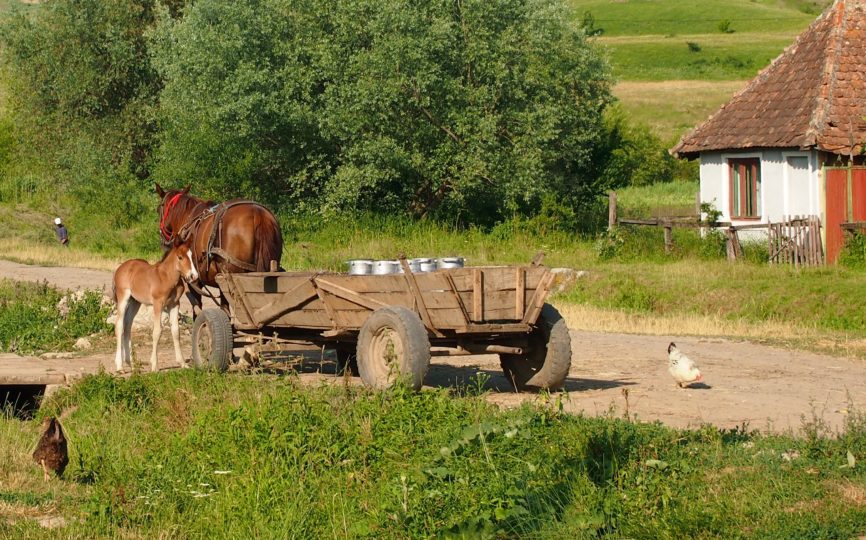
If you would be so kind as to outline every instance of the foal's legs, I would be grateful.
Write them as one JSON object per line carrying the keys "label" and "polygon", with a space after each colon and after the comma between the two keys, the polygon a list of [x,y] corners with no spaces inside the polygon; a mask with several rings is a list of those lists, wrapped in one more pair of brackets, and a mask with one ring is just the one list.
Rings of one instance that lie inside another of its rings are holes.
{"label": "foal's legs", "polygon": [[127,302],[127,306],[123,322],[124,326],[124,336],[123,351],[124,359],[132,368],[132,362],[131,341],[133,322],[142,304],[135,299],[136,298],[130,296]]}
{"label": "foal's legs", "polygon": [[121,372],[123,360],[126,355],[125,347],[126,337],[126,312],[130,295],[129,290],[125,291],[118,291],[119,296],[117,300],[117,315],[115,323],[115,330],[117,345],[115,360],[116,371]]}
{"label": "foal's legs", "polygon": [[175,303],[170,309],[169,313],[170,325],[176,359],[180,367],[187,367],[184,361],[180,345],[179,332],[179,303]]}
{"label": "foal's legs", "polygon": [[161,317],[163,309],[163,301],[154,301],[152,308],[153,308],[153,340],[151,360],[151,372],[157,372],[157,354],[158,344],[161,334]]}

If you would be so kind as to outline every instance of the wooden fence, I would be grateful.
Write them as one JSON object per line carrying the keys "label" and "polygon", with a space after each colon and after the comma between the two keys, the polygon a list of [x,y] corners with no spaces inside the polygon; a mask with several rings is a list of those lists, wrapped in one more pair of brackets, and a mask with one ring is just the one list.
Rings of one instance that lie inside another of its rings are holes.
{"label": "wooden fence", "polygon": [[815,216],[794,216],[786,219],[779,223],[768,224],[768,243],[769,263],[774,264],[791,264],[796,267],[803,266],[814,266],[824,264],[824,252],[820,230],[821,226],[819,218]]}
{"label": "wooden fence", "polygon": [[[727,240],[726,246],[728,259],[734,261],[743,256],[739,235],[739,231],[766,229],[768,256],[769,264],[790,264],[796,267],[821,265],[826,262],[822,240],[820,218],[816,216],[802,216],[784,217],[781,222],[734,225],[729,222],[718,222],[710,223],[700,220],[700,215],[691,216],[639,219],[622,219],[617,216],[615,192],[610,192],[609,229],[621,225],[655,226],[664,228],[664,246],[666,254],[673,250],[673,241],[672,228],[679,227],[708,229],[713,228],[724,233]],[[857,229],[866,229],[866,222],[842,224],[842,228],[850,231]]]}

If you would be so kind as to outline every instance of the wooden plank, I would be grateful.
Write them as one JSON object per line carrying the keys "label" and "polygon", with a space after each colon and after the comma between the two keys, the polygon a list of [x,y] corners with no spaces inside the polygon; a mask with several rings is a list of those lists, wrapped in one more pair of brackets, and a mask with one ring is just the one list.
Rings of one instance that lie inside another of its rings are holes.
{"label": "wooden plank", "polygon": [[484,272],[479,268],[473,269],[473,291],[472,296],[473,314],[472,321],[483,321],[484,291]]}
{"label": "wooden plank", "polygon": [[317,292],[311,277],[308,281],[298,283],[293,290],[277,295],[270,295],[275,297],[271,303],[251,312],[252,320],[259,324],[264,325],[275,319],[281,315],[303,304],[317,295]]}
{"label": "wooden plank", "polygon": [[445,337],[432,323],[424,299],[415,280],[415,276],[411,270],[405,257],[401,256],[399,260],[404,272],[403,275],[406,285],[414,298],[416,307],[422,321],[430,332],[439,337]]}
{"label": "wooden plank", "polygon": [[446,277],[449,283],[453,297],[457,303],[464,320],[464,325],[468,325],[471,321],[467,310],[465,304],[461,298],[459,293],[455,285],[452,277],[450,273],[445,273]]}
{"label": "wooden plank", "polygon": [[345,299],[372,310],[388,306],[389,304],[372,298],[368,295],[361,295],[352,290],[334,283],[318,276],[315,280],[317,287],[331,294]]}
{"label": "wooden plank", "polygon": [[534,292],[528,308],[522,322],[526,324],[534,324],[540,313],[546,298],[549,292],[549,289],[553,281],[554,275],[548,271],[544,278]]}
{"label": "wooden plank", "polygon": [[255,325],[255,321],[252,315],[252,311],[248,303],[248,299],[236,282],[233,274],[228,273],[217,276],[225,278],[221,281],[217,278],[217,282],[222,292],[224,286],[229,295],[227,298],[234,301],[229,303],[232,309],[232,313],[235,319],[249,322]]}
{"label": "wooden plank", "polygon": [[[476,268],[481,270],[484,275],[484,287],[486,291],[497,290],[514,290],[515,283],[513,266],[507,266],[503,267],[473,267],[462,269],[461,272],[452,272],[451,276],[458,291],[463,292],[467,292],[472,291],[474,286],[473,279],[473,272]],[[535,289],[547,271],[546,267],[541,266],[539,267],[526,267],[526,288]]]}
{"label": "wooden plank", "polygon": [[525,292],[526,288],[525,283],[525,269],[521,267],[517,267],[515,270],[515,320],[522,320],[525,310]]}
{"label": "wooden plank", "polygon": [[255,293],[261,293],[280,294],[290,292],[300,283],[307,282],[319,274],[311,272],[306,272],[302,273],[277,273],[273,274],[265,273],[254,273],[230,274],[240,294]]}
{"label": "wooden plank", "polygon": [[[485,281],[484,285],[482,313],[483,319],[489,319],[488,312],[493,311],[498,311],[504,309],[509,309],[512,315],[515,310],[517,292],[513,290],[490,291]],[[458,293],[466,306],[473,305],[474,300],[473,293],[468,293]],[[529,305],[527,301],[530,298],[535,289],[524,289],[523,295],[524,299],[524,314],[525,312],[525,306]],[[449,306],[436,306],[439,307],[451,307]]]}
{"label": "wooden plank", "polygon": [[664,239],[665,253],[670,253],[673,249],[672,229],[672,225],[669,221],[664,224]]}
{"label": "wooden plank", "polygon": [[654,218],[655,219],[648,219],[644,220],[638,219],[622,219],[618,220],[618,224],[635,225],[642,225],[657,226],[660,224],[659,220]]}
{"label": "wooden plank", "polygon": [[496,333],[527,333],[531,331],[530,325],[522,323],[515,323],[513,324],[473,324],[457,330],[457,334],[485,333],[483,334]]}

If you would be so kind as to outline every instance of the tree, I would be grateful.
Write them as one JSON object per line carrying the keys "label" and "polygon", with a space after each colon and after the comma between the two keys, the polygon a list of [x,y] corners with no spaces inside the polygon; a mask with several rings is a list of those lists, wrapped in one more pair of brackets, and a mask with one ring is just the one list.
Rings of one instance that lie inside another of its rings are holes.
{"label": "tree", "polygon": [[545,194],[575,206],[604,189],[593,175],[602,143],[603,110],[611,100],[608,67],[570,18],[565,5],[555,0],[432,1],[360,0],[321,3],[311,0],[199,0],[177,21],[165,15],[153,37],[154,63],[166,85],[161,95],[162,134],[156,175],[165,181],[203,178],[210,192],[217,194],[258,194],[280,204],[332,213],[365,211],[456,216],[467,222],[492,223],[505,215],[537,211]]}
{"label": "tree", "polygon": [[27,140],[27,145],[19,145],[17,160],[31,160],[51,185],[50,193],[67,192],[83,203],[82,215],[98,214],[119,226],[133,222],[147,209],[144,188],[148,183],[151,150],[156,137],[155,111],[162,83],[150,62],[147,33],[154,23],[154,8],[163,4],[175,14],[181,13],[182,0],[59,0],[41,4],[38,9],[14,15],[0,27],[0,37],[14,102],[11,108],[18,133]]}

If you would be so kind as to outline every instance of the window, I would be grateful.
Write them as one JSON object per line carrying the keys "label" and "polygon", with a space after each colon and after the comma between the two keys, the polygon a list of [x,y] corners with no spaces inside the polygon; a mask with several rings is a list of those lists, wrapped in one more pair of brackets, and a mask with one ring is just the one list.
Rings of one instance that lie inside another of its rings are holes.
{"label": "window", "polygon": [[747,159],[728,159],[730,171],[730,218],[759,218],[760,206],[760,163],[758,158],[749,158]]}

